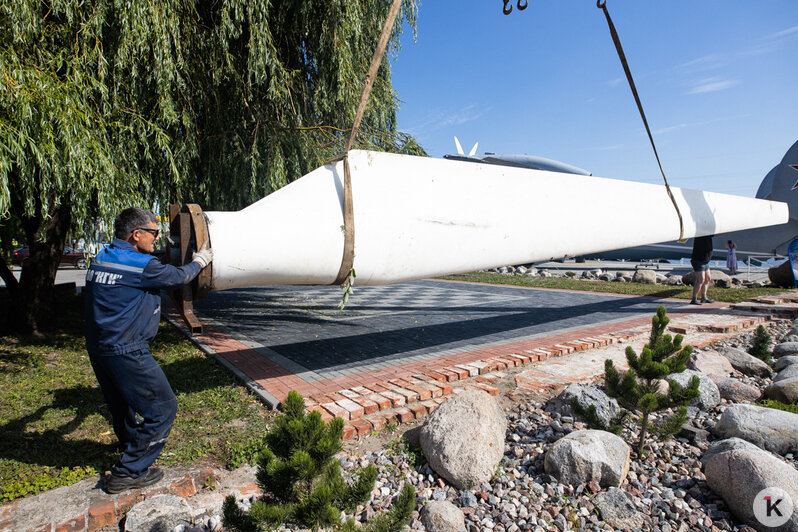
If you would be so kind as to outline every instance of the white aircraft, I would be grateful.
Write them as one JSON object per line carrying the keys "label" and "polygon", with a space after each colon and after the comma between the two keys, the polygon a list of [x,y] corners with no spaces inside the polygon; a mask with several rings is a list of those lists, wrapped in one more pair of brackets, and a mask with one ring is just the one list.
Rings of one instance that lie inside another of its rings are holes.
{"label": "white aircraft", "polygon": [[496,154],[491,152],[487,152],[481,155],[475,154],[479,143],[477,141],[466,156],[456,135],[454,139],[457,151],[457,154],[450,154],[444,155],[445,159],[506,166],[582,175],[591,176],[592,173],[580,168],[561,162],[541,157],[522,154]]}

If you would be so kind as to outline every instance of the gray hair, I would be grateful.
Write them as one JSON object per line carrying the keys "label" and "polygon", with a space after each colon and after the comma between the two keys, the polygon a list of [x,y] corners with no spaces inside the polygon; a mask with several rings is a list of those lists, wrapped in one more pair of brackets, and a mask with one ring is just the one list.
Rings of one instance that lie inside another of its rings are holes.
{"label": "gray hair", "polygon": [[146,227],[149,223],[153,222],[157,223],[157,218],[150,210],[132,207],[122,211],[115,219],[115,237],[124,240],[137,228]]}

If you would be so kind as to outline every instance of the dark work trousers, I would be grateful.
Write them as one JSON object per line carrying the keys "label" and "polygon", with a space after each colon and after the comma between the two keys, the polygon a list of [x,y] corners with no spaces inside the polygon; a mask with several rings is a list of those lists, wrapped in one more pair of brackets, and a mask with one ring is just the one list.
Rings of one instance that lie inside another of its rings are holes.
{"label": "dark work trousers", "polygon": [[114,431],[121,444],[121,455],[112,469],[112,473],[136,478],[144,474],[162,450],[172,427],[177,411],[177,400],[163,371],[148,349],[122,354],[90,354],[90,360],[113,420]]}

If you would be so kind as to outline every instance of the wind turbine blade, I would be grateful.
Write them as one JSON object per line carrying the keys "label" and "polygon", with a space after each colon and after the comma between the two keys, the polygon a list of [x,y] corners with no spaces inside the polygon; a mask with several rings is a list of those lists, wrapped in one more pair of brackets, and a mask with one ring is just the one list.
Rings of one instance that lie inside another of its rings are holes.
{"label": "wind turbine blade", "polygon": [[454,140],[456,145],[457,153],[463,156],[464,152],[460,143],[457,137],[455,136],[454,135]]}
{"label": "wind turbine blade", "polygon": [[[358,228],[354,264],[359,285],[381,285],[512,264],[525,264],[569,256],[589,256],[593,253],[675,240],[679,235],[678,219],[664,186],[643,183],[470,162],[355,150],[348,154],[355,200],[353,214]],[[340,160],[320,167],[239,212],[205,212],[209,237],[213,247],[212,290],[279,284],[331,284],[338,276],[344,244],[342,198],[344,162]],[[684,219],[684,236],[693,237],[786,223],[790,219],[787,203],[671,187]]]}
{"label": "wind turbine blade", "polygon": [[472,148],[469,153],[469,156],[471,156],[475,155],[478,145],[478,142],[476,142],[474,146]]}

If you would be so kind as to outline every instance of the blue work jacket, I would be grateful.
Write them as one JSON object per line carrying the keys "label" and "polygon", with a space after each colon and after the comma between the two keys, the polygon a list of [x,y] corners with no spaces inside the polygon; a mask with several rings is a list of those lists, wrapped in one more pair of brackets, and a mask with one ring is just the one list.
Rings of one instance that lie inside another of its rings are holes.
{"label": "blue work jacket", "polygon": [[161,302],[160,290],[180,286],[193,280],[202,268],[196,261],[180,267],[163,264],[152,255],[138,252],[134,246],[125,240],[115,239],[112,244],[98,253],[87,271],[85,290],[86,344],[88,353],[109,355],[126,353],[148,348],[150,342],[157,332],[160,318]]}

